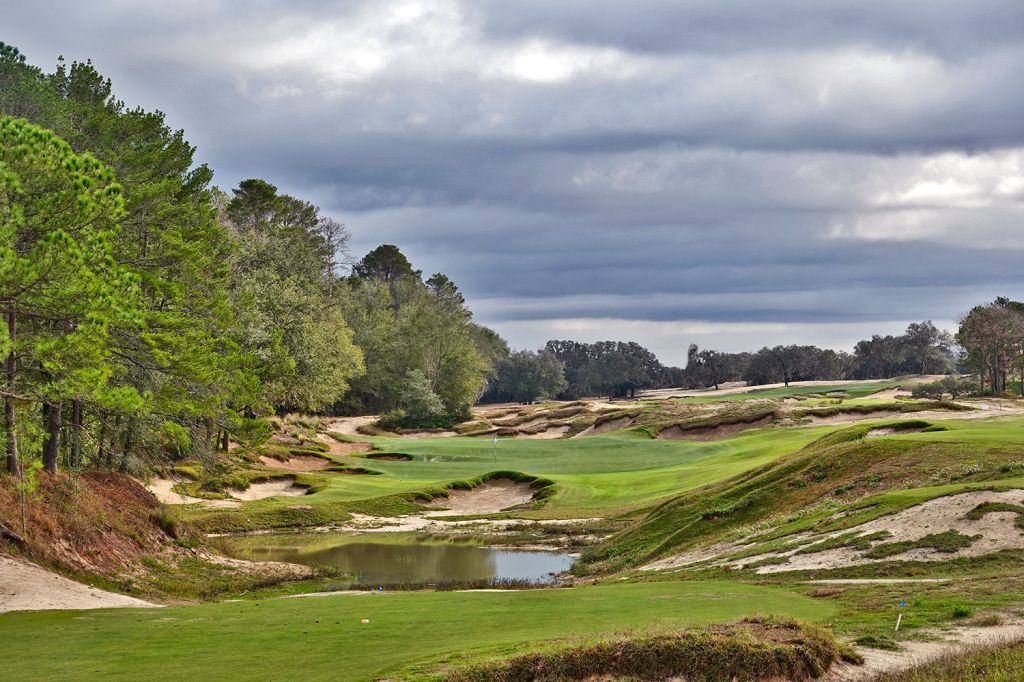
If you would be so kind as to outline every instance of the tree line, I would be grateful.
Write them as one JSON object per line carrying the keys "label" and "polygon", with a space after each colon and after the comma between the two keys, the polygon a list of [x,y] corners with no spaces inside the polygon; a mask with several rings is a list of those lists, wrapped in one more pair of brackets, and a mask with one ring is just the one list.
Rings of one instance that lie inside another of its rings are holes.
{"label": "tree line", "polygon": [[256,442],[268,436],[265,415],[287,411],[382,415],[385,426],[434,428],[466,419],[473,403],[607,395],[621,398],[649,388],[717,386],[730,380],[757,384],[818,379],[879,378],[911,373],[946,373],[962,366],[978,375],[978,390],[1001,393],[1012,376],[1024,373],[1024,304],[1000,298],[965,314],[955,340],[930,322],[912,323],[901,336],[874,336],[858,343],[852,353],[792,344],[734,354],[690,346],[684,368],[664,366],[651,351],[634,342],[551,340],[540,351],[512,351],[497,333],[476,323],[457,285],[441,272],[425,277],[395,245],[384,244],[357,259],[349,253],[350,230],[309,202],[283,192],[265,179],[251,178],[226,191],[215,186],[211,169],[195,163],[195,149],[160,113],[127,106],[90,62],[59,63],[52,73],[30,65],[15,48],[0,44],[0,339],[3,362],[4,442],[7,470],[17,473],[24,462],[40,462],[45,468],[99,466],[134,471],[152,457],[202,456],[228,447],[229,441]]}
{"label": "tree line", "polygon": [[212,170],[195,162],[195,149],[160,113],[127,106],[90,62],[60,63],[50,74],[29,64],[17,49],[0,43],[0,302],[5,324],[0,325],[0,353],[4,360],[4,443],[7,469],[16,474],[24,462],[42,462],[47,470],[94,465],[133,471],[154,454],[172,459],[227,448],[230,440],[257,441],[267,436],[266,414],[292,410],[327,413],[398,413],[414,394],[427,400],[434,418],[457,420],[475,403],[505,346],[496,333],[475,324],[457,285],[440,272],[425,279],[393,245],[383,245],[357,261],[348,254],[349,230],[308,201],[284,193],[265,179],[246,179],[227,192],[214,185]]}

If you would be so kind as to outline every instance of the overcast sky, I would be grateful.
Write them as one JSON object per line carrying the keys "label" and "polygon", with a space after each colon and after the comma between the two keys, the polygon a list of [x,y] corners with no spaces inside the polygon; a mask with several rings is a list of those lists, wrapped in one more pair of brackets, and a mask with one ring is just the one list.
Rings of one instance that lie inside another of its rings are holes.
{"label": "overcast sky", "polygon": [[183,128],[225,190],[247,177],[263,177],[350,225],[357,257],[380,243],[396,243],[426,274],[442,270],[460,284],[480,322],[493,326],[516,347],[538,347],[548,338],[639,340],[667,363],[682,363],[688,342],[732,351],[791,341],[845,347],[874,332],[897,333],[910,321],[929,318],[946,325],[971,306],[1001,294],[1024,298],[1024,5],[1020,0],[795,1],[566,0],[160,1],[101,0],[53,2],[5,0],[0,39],[21,48],[31,62],[50,71],[58,57],[93,60],[129,104],[166,111],[171,125]]}

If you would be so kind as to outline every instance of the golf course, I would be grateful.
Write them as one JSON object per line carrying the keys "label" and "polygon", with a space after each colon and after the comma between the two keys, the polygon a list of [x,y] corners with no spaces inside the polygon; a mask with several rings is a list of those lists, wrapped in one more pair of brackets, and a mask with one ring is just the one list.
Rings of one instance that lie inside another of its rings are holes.
{"label": "golf course", "polygon": [[[964,400],[946,403],[890,397],[897,382],[660,397],[612,403],[583,402],[478,410],[469,428],[485,435],[446,433],[381,434],[364,421],[290,416],[267,445],[231,449],[230,467],[208,470],[197,460],[154,475],[148,484],[182,526],[175,550],[146,560],[136,578],[115,580],[87,571],[74,576],[163,607],[11,613],[0,616],[0,641],[23,652],[10,670],[55,679],[170,679],[218,667],[223,679],[450,679],[491,674],[524,649],[557,661],[576,652],[660,637],[695,637],[712,623],[736,623],[741,642],[745,619],[780,618],[827,629],[834,641],[833,664],[874,675],[888,651],[907,647],[941,629],[986,620],[994,643],[1016,630],[1012,607],[1024,588],[1017,575],[1024,538],[1012,527],[1024,514],[1024,465],[1018,440],[1024,417],[1016,401]],[[572,566],[567,573],[503,578],[485,547],[500,547],[504,557],[564,556]],[[496,433],[517,423],[544,432],[569,415],[571,430],[554,439]],[[238,491],[265,483],[274,485],[254,500]],[[52,641],[48,654],[33,655],[32,641]],[[970,496],[968,507],[938,507]],[[902,613],[901,630],[893,633],[893,616]],[[258,568],[274,566],[272,580]]]}

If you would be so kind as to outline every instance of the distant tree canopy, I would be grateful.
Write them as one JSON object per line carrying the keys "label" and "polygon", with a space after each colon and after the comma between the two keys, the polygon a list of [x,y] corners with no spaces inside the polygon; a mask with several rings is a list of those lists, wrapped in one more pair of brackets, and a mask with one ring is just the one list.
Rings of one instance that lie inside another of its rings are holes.
{"label": "distant tree canopy", "polygon": [[1001,394],[1007,390],[1007,379],[1015,371],[1020,382],[1021,394],[1024,398],[1024,303],[1001,297],[988,304],[977,306],[961,318],[956,339],[962,348],[961,362],[978,376],[978,391],[982,393]]}
{"label": "distant tree canopy", "polygon": [[944,374],[955,369],[954,341],[948,332],[940,330],[930,321],[910,324],[903,335],[875,336],[857,343],[853,354],[809,345],[783,345],[762,348],[754,353],[728,353],[699,348],[694,343],[689,347],[686,367],[674,384],[687,388],[718,387],[721,382],[744,381],[753,385],[799,381],[885,378],[911,374]]}
{"label": "distant tree canopy", "polygon": [[666,369],[652,352],[635,342],[623,342],[605,341],[590,344],[566,340],[550,340],[544,349],[554,355],[561,363],[564,369],[566,388],[558,397],[572,399],[588,395],[608,395],[613,397],[634,395],[636,390],[663,386],[667,376]]}
{"label": "distant tree canopy", "polygon": [[567,386],[562,365],[554,354],[545,350],[537,352],[527,351],[513,352],[496,364],[496,376],[482,397],[482,402],[504,402],[531,403],[543,398],[554,398],[563,392]]}

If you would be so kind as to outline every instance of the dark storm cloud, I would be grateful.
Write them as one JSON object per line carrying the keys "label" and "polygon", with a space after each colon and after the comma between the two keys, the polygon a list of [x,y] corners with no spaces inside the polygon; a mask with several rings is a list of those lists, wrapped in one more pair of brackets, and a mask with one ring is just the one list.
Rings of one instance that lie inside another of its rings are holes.
{"label": "dark storm cloud", "polygon": [[183,127],[226,190],[245,177],[266,177],[286,191],[315,201],[353,228],[357,256],[382,242],[398,243],[426,272],[445,271],[463,287],[481,318],[523,345],[538,345],[548,336],[634,336],[679,362],[687,337],[733,349],[785,340],[844,344],[873,331],[895,331],[911,319],[950,320],[974,303],[1001,293],[1022,297],[1024,169],[1024,5],[1018,2],[673,2],[658,0],[628,3],[438,0],[379,2],[223,2],[188,0],[171,3],[8,3],[0,39],[22,48],[32,62],[49,69],[58,55],[93,60],[127,102],[165,111],[172,125]]}
{"label": "dark storm cloud", "polygon": [[591,0],[564,0],[554,3],[543,0],[481,0],[480,18],[489,35],[504,39],[537,34],[565,40],[611,44],[634,50],[658,52],[699,51],[717,54],[756,49],[801,49],[849,44],[872,44],[895,49],[918,49],[958,58],[986,52],[997,46],[1019,44],[1024,38],[1024,24],[1020,20],[1020,3],[1010,0],[912,0],[896,3],[885,0],[779,0],[772,2],[753,0],[679,2],[675,0],[650,0],[646,2],[613,3],[597,12]]}

